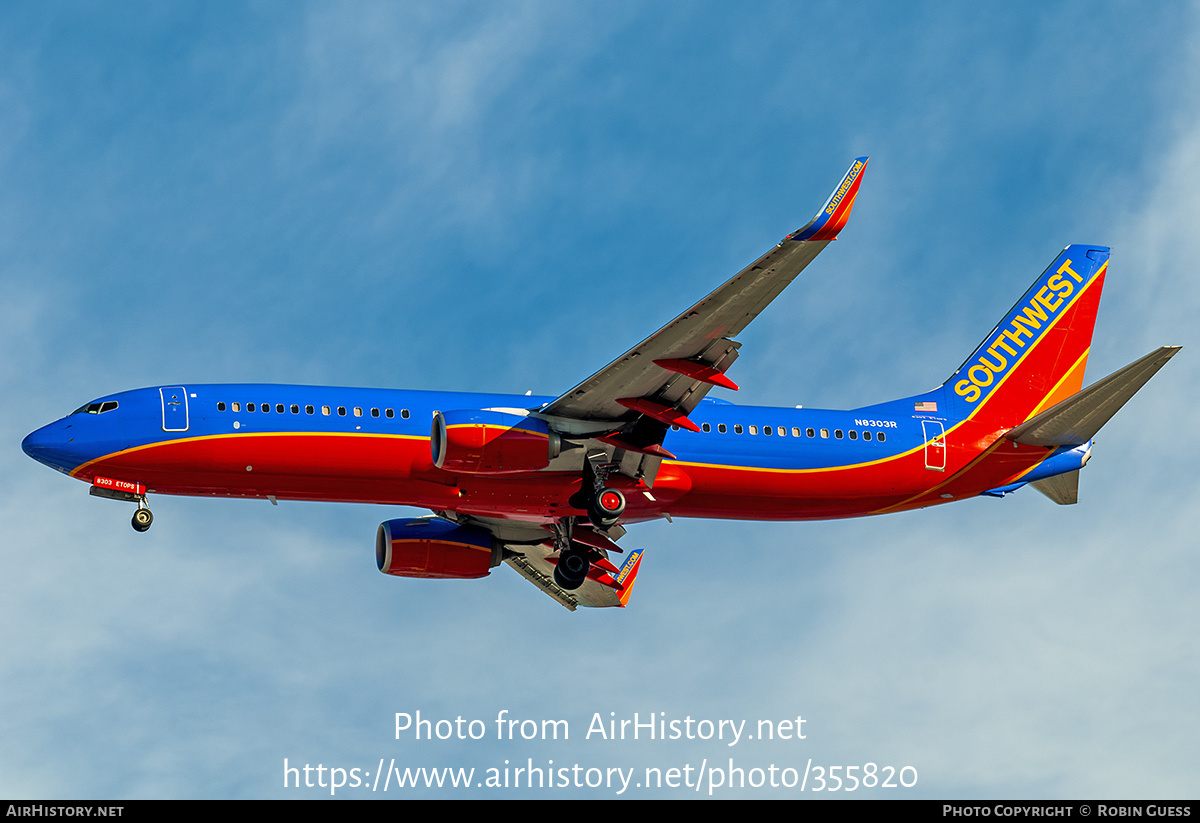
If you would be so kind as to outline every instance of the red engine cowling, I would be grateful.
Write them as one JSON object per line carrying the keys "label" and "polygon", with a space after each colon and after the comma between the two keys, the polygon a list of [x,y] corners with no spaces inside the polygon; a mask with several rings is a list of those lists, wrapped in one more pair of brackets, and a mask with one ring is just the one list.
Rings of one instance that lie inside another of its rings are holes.
{"label": "red engine cowling", "polygon": [[388,520],[378,527],[376,544],[377,568],[386,574],[408,577],[452,579],[470,579],[484,577],[502,560],[502,546],[494,540],[490,532],[469,526],[462,526],[445,520],[428,518]]}
{"label": "red engine cowling", "polygon": [[472,474],[504,474],[541,470],[559,453],[562,444],[558,435],[550,431],[544,421],[511,413],[492,410],[453,410],[434,413],[431,434],[431,456],[436,467],[451,471]]}

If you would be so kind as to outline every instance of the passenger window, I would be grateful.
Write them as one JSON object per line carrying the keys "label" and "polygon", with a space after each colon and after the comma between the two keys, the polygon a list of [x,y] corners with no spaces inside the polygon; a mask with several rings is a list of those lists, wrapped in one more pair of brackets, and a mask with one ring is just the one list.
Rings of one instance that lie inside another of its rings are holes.
{"label": "passenger window", "polygon": [[815,437],[815,430],[810,427],[805,429],[806,436],[810,438]]}
{"label": "passenger window", "polygon": [[292,404],[289,411],[293,414],[299,414],[299,404]]}
{"label": "passenger window", "polygon": [[879,430],[876,434],[878,442],[883,442],[886,440],[885,433]]}
{"label": "passenger window", "polygon": [[268,413],[271,411],[271,407],[269,403],[261,403],[260,406],[260,411],[263,413]]}
{"label": "passenger window", "polygon": [[410,416],[410,412],[406,409],[402,409],[401,412],[401,417],[404,419],[408,419]]}
{"label": "passenger window", "polygon": [[702,427],[703,432],[708,433],[711,431],[711,427],[709,423],[704,423],[703,422]]}
{"label": "passenger window", "polygon": [[388,419],[394,418],[394,410],[390,408],[389,408],[385,410],[385,414]]}
{"label": "passenger window", "polygon": [[778,436],[785,437],[787,436],[787,427],[780,426],[777,430]]}
{"label": "passenger window", "polygon": [[337,411],[339,416],[346,416],[347,412],[346,407],[338,406]]}
{"label": "passenger window", "polygon": [[749,425],[749,435],[756,435],[758,432],[758,427],[755,425]]}
{"label": "passenger window", "polygon": [[[792,427],[792,437],[801,437],[801,431],[800,427]],[[809,436],[812,436],[810,429]]]}
{"label": "passenger window", "polygon": [[314,405],[305,405],[305,413],[312,416],[315,412]]}
{"label": "passenger window", "polygon": [[843,431],[839,429],[835,429],[834,431],[834,435],[836,439],[842,439],[843,437]]}
{"label": "passenger window", "polygon": [[256,411],[256,407],[255,403],[247,403],[246,408],[248,412],[252,412]]}
{"label": "passenger window", "polygon": [[354,407],[353,411],[354,417],[363,417],[363,409],[360,407]]}
{"label": "passenger window", "polygon": [[276,412],[281,414],[285,412],[285,408],[284,404],[280,404],[282,403],[276,405]]}
{"label": "passenger window", "polygon": [[872,433],[868,430],[863,432],[863,439],[869,442],[872,438]]}
{"label": "passenger window", "polygon": [[226,406],[224,402],[218,402],[217,405],[217,410],[223,412],[226,410]]}
{"label": "passenger window", "polygon": [[374,418],[378,418],[380,415],[380,410],[377,408],[372,408],[371,411],[371,416]]}
{"label": "passenger window", "polygon": [[735,424],[734,429],[735,433],[739,435],[743,433],[743,426],[740,424]]}
{"label": "passenger window", "polygon": [[231,405],[231,410],[234,412],[239,412],[241,409],[240,402],[233,402]]}
{"label": "passenger window", "polygon": [[858,434],[856,430],[850,430],[849,433],[849,438],[852,440],[857,440]]}
{"label": "passenger window", "polygon": [[823,439],[827,439],[829,436],[829,430],[826,428],[821,428],[820,431],[820,437]]}
{"label": "passenger window", "polygon": [[763,431],[764,435],[772,435],[773,431],[772,426],[764,426]]}
{"label": "passenger window", "polygon": [[727,433],[727,428],[726,424],[721,423],[723,424],[718,424],[718,432],[721,433]]}

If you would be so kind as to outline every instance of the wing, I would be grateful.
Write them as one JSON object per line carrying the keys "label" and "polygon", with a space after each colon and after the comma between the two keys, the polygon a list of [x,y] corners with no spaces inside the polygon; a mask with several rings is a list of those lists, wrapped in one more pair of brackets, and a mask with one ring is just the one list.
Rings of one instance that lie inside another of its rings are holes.
{"label": "wing", "polygon": [[609,569],[594,566],[587,581],[574,591],[564,590],[555,583],[553,577],[554,551],[552,547],[540,545],[535,547],[522,547],[522,551],[506,558],[506,562],[519,573],[565,607],[573,611],[580,605],[588,607],[623,607],[627,604],[640,567],[642,550],[632,551],[619,569],[608,562]]}
{"label": "wing", "polygon": [[571,533],[571,541],[577,549],[588,552],[592,565],[586,581],[578,588],[570,591],[562,588],[554,581],[554,567],[558,559],[552,531],[541,524],[516,520],[468,515],[448,511],[436,511],[440,520],[490,535],[493,547],[502,549],[499,555],[493,554],[493,564],[504,562],[566,608],[573,611],[579,606],[592,607],[624,607],[628,602],[640,568],[642,550],[631,551],[619,568],[613,562],[613,555],[623,552],[614,542],[626,534],[623,527],[615,526],[602,533],[586,523],[577,524]]}
{"label": "wing", "polygon": [[[849,217],[868,158],[860,157],[854,163],[819,213],[808,225],[784,238],[778,245],[691,308],[613,362],[546,406],[538,414],[566,433],[598,437],[610,436],[609,445],[670,457],[654,449],[670,424],[698,430],[687,416],[714,385],[737,388],[724,374],[736,358],[739,344],[733,340],[837,235]],[[635,425],[648,417],[658,425]]]}
{"label": "wing", "polygon": [[[858,158],[815,218],[805,227],[787,236],[773,249],[647,339],[557,399],[530,414],[577,448],[552,461],[547,471],[566,473],[584,467],[583,491],[593,486],[593,464],[637,478],[652,487],[662,459],[673,457],[661,445],[670,424],[700,431],[687,416],[714,385],[737,389],[725,373],[736,358],[740,344],[733,339],[837,236],[849,217],[868,158]],[[626,605],[641,563],[641,551],[632,551],[619,569],[609,557],[620,550],[615,543],[625,532],[620,525],[601,530],[581,518],[572,518],[565,535],[539,523],[438,511],[438,517],[489,532],[497,553],[492,562],[507,564],[567,609]],[[555,535],[570,542],[572,553],[584,553],[592,563],[586,579],[577,589],[566,590],[555,582],[555,565],[564,554],[556,548]]]}

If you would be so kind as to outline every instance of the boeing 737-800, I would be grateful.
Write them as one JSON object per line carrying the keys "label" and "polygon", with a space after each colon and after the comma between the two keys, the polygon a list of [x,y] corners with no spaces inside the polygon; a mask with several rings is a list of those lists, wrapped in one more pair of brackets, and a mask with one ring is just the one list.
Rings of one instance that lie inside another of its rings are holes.
{"label": "boeing 737-800", "polygon": [[642,556],[633,551],[619,568],[611,559],[628,524],[666,517],[809,520],[899,512],[982,495],[1002,496],[1029,483],[1058,503],[1075,503],[1079,470],[1088,462],[1093,435],[1179,348],[1164,346],[1083,390],[1084,372],[1109,257],[1107,247],[1071,244],[1062,251],[944,385],[920,394],[849,411],[745,406],[705,397],[714,386],[737,390],[728,374],[740,351],[735,337],[836,237],[850,215],[868,160],[857,158],[816,218],[654,334],[575,387],[556,397],[279,385],[172,385],[102,396],[24,438],[23,449],[40,462],[90,484],[93,495],[137,503],[132,526],[142,532],[152,523],[147,494],[379,503],[429,508],[434,516],[387,520],[376,531],[376,564],[386,574],[430,578],[477,578],[505,562],[566,607],[626,605]]}

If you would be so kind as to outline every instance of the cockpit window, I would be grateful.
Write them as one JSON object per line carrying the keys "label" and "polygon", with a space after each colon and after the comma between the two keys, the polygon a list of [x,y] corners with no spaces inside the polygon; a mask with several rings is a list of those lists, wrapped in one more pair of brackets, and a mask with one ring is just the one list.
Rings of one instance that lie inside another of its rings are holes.
{"label": "cockpit window", "polygon": [[118,408],[118,401],[98,401],[87,404],[75,410],[72,414],[86,413],[93,414],[99,414],[111,411]]}

